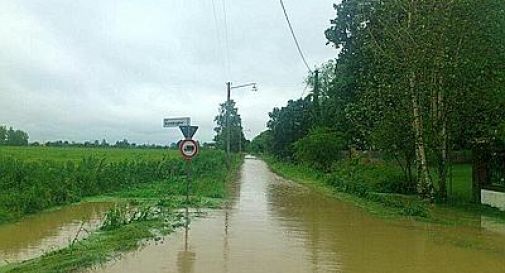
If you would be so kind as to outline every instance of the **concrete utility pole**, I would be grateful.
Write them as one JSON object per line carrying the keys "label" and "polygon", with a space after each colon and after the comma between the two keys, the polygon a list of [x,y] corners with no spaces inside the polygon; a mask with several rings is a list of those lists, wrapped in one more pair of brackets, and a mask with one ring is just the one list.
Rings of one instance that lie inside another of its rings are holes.
{"label": "concrete utility pole", "polygon": [[231,130],[229,125],[230,113],[229,109],[231,102],[231,82],[228,82],[226,83],[227,87],[227,92],[226,111],[226,127],[227,133],[227,144],[226,150],[228,158],[230,156],[230,152],[231,144],[230,145],[231,137]]}
{"label": "concrete utility pole", "polygon": [[314,73],[314,90],[313,99],[315,115],[315,120],[316,124],[319,124],[321,121],[321,115],[320,102],[319,97],[320,99],[319,80],[319,71],[317,68]]}
{"label": "concrete utility pole", "polygon": [[226,150],[227,156],[229,161],[231,150],[231,137],[230,116],[230,112],[229,108],[231,104],[231,91],[232,89],[236,89],[248,87],[252,86],[252,91],[256,92],[257,90],[256,83],[249,83],[241,85],[236,86],[232,86],[232,82],[228,82],[226,83],[227,89],[227,93],[226,110],[226,114],[225,118],[227,139]]}

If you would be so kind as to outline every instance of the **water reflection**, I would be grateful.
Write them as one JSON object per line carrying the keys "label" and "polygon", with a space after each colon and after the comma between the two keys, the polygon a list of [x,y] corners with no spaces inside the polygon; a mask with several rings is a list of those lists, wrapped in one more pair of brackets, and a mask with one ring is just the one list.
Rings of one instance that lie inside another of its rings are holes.
{"label": "water reflection", "polygon": [[194,221],[188,230],[182,230],[168,237],[165,244],[148,246],[138,253],[128,255],[122,260],[100,271],[105,272],[278,272],[433,272],[505,272],[505,237],[476,228],[449,227],[423,224],[407,221],[388,221],[372,217],[363,210],[320,194],[276,176],[269,171],[265,163],[260,160],[247,159],[242,169],[240,180],[229,204],[223,210],[211,212],[207,218]]}
{"label": "water reflection", "polygon": [[194,263],[196,259],[196,253],[190,250],[189,245],[189,211],[187,207],[186,209],[186,217],[187,221],[186,224],[184,228],[184,249],[178,252],[177,257],[177,262],[178,272],[183,273],[193,273],[194,271]]}

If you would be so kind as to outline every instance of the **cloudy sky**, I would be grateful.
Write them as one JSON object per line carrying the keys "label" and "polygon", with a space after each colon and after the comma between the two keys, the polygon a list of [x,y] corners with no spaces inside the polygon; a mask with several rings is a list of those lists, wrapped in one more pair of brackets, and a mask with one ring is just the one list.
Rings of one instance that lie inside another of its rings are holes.
{"label": "cloudy sky", "polygon": [[[209,142],[213,136],[213,117],[217,114],[218,104],[226,99],[225,81],[236,83],[258,82],[259,91],[254,93],[249,89],[234,90],[231,97],[237,101],[247,135],[250,139],[265,129],[269,111],[274,107],[284,105],[288,99],[300,97],[304,87],[303,81],[308,72],[297,54],[278,0],[122,0],[118,1],[106,0],[0,0],[0,123],[28,131],[33,142],[60,139],[80,141],[106,138],[110,142],[125,138],[138,143],[169,143],[181,137],[179,131],[162,128],[162,118],[174,116],[192,116],[192,124],[201,126],[195,138]],[[336,56],[335,49],[325,45],[324,31],[335,14],[332,5],[337,0],[284,0],[309,64],[313,66]]]}

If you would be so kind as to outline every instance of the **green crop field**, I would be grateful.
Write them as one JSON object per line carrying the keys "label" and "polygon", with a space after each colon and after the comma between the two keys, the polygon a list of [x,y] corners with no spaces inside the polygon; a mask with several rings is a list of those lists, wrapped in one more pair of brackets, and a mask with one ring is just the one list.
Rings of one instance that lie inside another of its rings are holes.
{"label": "green crop field", "polygon": [[66,161],[78,161],[85,157],[90,157],[105,158],[109,161],[114,162],[125,160],[130,160],[134,159],[139,160],[158,160],[168,156],[178,156],[178,150],[142,149],[131,149],[109,148],[82,148],[66,147],[62,148],[54,147],[16,147],[0,146],[0,156],[10,156],[19,159],[33,161],[45,160]]}
{"label": "green crop field", "polygon": [[[96,196],[135,188],[150,187],[156,183],[163,182],[166,189],[178,189],[178,182],[185,177],[186,164],[176,150],[145,150],[139,149],[93,148],[0,147],[0,223],[16,219],[24,215],[37,212],[54,206],[58,206],[80,201],[84,197]],[[224,190],[224,178],[227,173],[225,156],[222,151],[210,150],[204,150],[193,160],[192,171],[194,177],[206,182],[199,186],[195,185],[203,194],[212,197],[222,197]]]}

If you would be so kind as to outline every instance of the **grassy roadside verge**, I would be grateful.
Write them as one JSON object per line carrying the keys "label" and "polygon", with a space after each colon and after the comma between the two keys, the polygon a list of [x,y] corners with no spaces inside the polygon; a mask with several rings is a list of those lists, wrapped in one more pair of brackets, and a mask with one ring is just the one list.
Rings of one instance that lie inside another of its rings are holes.
{"label": "grassy roadside verge", "polygon": [[[100,229],[92,233],[85,239],[69,243],[67,247],[44,255],[35,259],[0,267],[0,272],[73,272],[104,263],[116,258],[125,252],[137,249],[150,240],[157,240],[170,233],[183,224],[183,215],[177,209],[186,205],[184,194],[186,189],[185,177],[181,176],[149,183],[134,185],[113,193],[86,198],[81,202],[106,201],[113,201],[119,204],[108,212]],[[242,158],[236,156],[233,161],[231,171],[227,172],[225,163],[213,164],[213,168],[205,168],[208,172],[196,172],[192,181],[192,194],[189,206],[202,208],[219,207],[227,196],[227,185],[236,178],[237,172],[242,162]]]}
{"label": "grassy roadside verge", "polygon": [[[370,192],[362,188],[362,185],[352,185],[354,181],[345,181],[345,178],[340,179],[336,178],[334,174],[326,174],[320,171],[305,166],[281,162],[271,157],[263,156],[262,158],[266,161],[272,171],[280,176],[310,187],[344,201],[349,202],[368,211],[373,214],[385,218],[391,218],[408,217],[417,221],[438,223],[448,225],[457,225],[480,226],[481,216],[489,217],[493,219],[497,222],[505,223],[505,213],[493,208],[485,206],[470,204],[455,203],[449,204],[430,204],[414,196],[386,193],[380,193]],[[338,183],[333,182],[338,179]]]}

